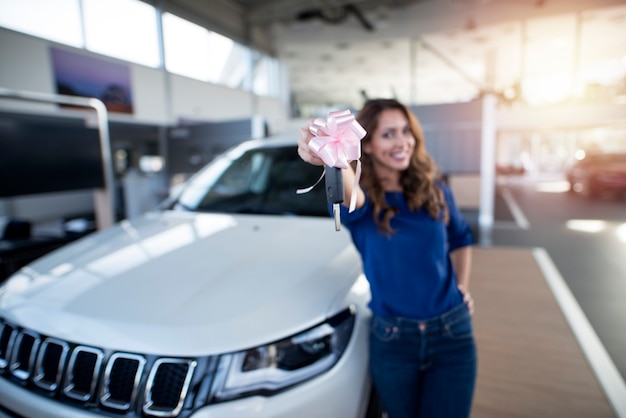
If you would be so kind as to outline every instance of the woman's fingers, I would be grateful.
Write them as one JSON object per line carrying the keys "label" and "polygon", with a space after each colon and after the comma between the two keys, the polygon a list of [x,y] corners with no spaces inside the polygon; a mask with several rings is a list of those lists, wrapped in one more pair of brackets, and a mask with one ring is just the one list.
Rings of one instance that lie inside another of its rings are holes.
{"label": "woman's fingers", "polygon": [[464,303],[468,306],[469,311],[472,316],[474,312],[474,301],[469,291],[466,290],[463,286],[459,285],[458,287],[463,296]]}
{"label": "woman's fingers", "polygon": [[305,161],[311,164],[316,165],[324,165],[323,161],[317,154],[313,152],[309,146],[309,143],[313,136],[310,131],[310,127],[313,121],[311,118],[300,130],[300,136],[298,142],[298,153],[301,158]]}

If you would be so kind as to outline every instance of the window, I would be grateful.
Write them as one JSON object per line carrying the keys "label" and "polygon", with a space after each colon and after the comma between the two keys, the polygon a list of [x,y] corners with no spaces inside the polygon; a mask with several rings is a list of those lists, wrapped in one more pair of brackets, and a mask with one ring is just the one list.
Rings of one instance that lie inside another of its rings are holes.
{"label": "window", "polygon": [[165,56],[165,66],[168,71],[177,74],[204,81],[208,81],[210,76],[209,71],[211,58],[209,53],[211,41],[210,33],[207,29],[169,13],[164,13],[162,17],[163,25],[163,32]]}
{"label": "window", "polygon": [[166,68],[170,72],[196,79],[224,85],[234,88],[246,88],[246,81],[249,73],[250,53],[249,49],[224,36],[169,13],[163,13],[163,30]]}
{"label": "window", "polygon": [[156,10],[152,6],[137,0],[83,0],[86,43],[87,49],[99,53],[155,68],[160,67]]}
{"label": "window", "polygon": [[[167,12],[161,14],[155,7],[143,1],[135,0],[0,0],[0,26],[111,57],[155,68],[164,67],[168,72],[203,81],[243,90],[260,95],[276,97],[281,96],[280,66],[277,60],[259,53],[229,38]],[[158,21],[159,15],[162,20],[162,29],[164,56],[161,57]]]}
{"label": "window", "polygon": [[47,0],[0,0],[0,26],[71,46],[78,47],[83,46],[79,0],[57,0],[53,1]]}
{"label": "window", "polygon": [[250,72],[250,65],[251,55],[249,49],[225,37],[214,32],[211,32],[210,44],[211,56],[212,56],[209,81],[225,85],[234,88],[241,88],[249,90],[249,88],[246,84],[247,77]]}
{"label": "window", "polygon": [[277,60],[268,56],[258,54],[254,67],[253,78],[253,93],[260,95],[278,97],[280,94],[280,72],[279,65]]}

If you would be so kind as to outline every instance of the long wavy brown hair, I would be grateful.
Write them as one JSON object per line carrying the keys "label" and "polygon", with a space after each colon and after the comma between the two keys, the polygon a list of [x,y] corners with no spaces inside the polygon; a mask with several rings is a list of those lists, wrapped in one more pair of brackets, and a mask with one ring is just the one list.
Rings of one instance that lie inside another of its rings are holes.
{"label": "long wavy brown hair", "polygon": [[[367,101],[357,115],[356,119],[364,128],[368,132],[362,140],[362,144],[366,144],[372,137],[378,126],[380,114],[385,110],[396,109],[401,111],[406,117],[413,135],[416,141],[409,167],[400,174],[400,182],[404,196],[410,209],[416,211],[425,208],[433,219],[448,221],[448,211],[441,189],[435,185],[435,181],[438,177],[437,166],[426,150],[423,130],[418,120],[406,106],[394,99],[376,99]],[[362,165],[362,173],[360,182],[374,206],[374,218],[380,231],[390,234],[396,232],[391,228],[390,221],[399,210],[387,204],[383,187],[374,169],[371,157],[364,153],[361,157]]]}

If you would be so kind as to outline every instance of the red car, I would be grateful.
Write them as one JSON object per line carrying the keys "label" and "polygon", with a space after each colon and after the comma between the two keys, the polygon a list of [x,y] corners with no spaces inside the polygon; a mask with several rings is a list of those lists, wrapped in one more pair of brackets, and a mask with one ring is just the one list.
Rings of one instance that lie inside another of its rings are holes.
{"label": "red car", "polygon": [[606,192],[617,193],[622,193],[626,192],[626,152],[618,153],[589,153],[582,159],[578,161],[570,167],[566,174],[570,185],[570,190],[591,197],[601,195]]}

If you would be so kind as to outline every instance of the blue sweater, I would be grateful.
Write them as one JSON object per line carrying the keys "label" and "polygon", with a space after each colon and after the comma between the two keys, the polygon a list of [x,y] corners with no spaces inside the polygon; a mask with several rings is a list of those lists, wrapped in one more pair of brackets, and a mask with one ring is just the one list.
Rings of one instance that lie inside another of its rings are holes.
{"label": "blue sweater", "polygon": [[396,232],[390,235],[379,232],[373,218],[373,205],[367,197],[364,206],[351,213],[342,205],[342,222],[350,232],[354,243],[361,255],[365,274],[370,284],[372,296],[369,306],[375,315],[386,316],[397,316],[418,319],[424,319],[439,315],[463,303],[462,296],[457,287],[456,275],[449,256],[450,251],[473,244],[472,232],[456,206],[450,189],[443,183],[437,184],[443,191],[449,214],[449,221],[447,225],[442,221],[434,220],[425,209],[410,212],[402,192],[386,192],[387,203],[400,211],[391,219],[391,226]]}

